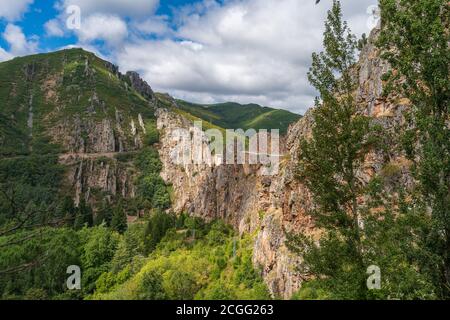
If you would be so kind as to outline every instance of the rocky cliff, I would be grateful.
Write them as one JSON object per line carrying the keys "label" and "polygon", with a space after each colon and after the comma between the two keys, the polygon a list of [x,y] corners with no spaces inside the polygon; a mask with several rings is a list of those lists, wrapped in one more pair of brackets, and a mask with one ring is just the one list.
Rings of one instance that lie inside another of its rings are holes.
{"label": "rocky cliff", "polygon": [[[134,197],[136,192],[135,180],[136,172],[132,162],[133,154],[142,148],[148,125],[156,120],[160,135],[158,148],[163,167],[161,175],[165,181],[173,186],[173,210],[178,213],[184,212],[210,220],[219,218],[227,221],[241,233],[254,233],[253,262],[260,270],[273,296],[288,298],[300,287],[303,279],[298,269],[302,259],[290,253],[285,244],[286,232],[292,231],[319,237],[320,232],[306,213],[313,205],[309,191],[295,179],[300,137],[310,136],[312,122],[311,111],[291,127],[281,141],[279,171],[273,175],[265,175],[265,166],[259,164],[233,165],[217,164],[217,154],[202,164],[176,164],[173,159],[180,147],[180,137],[176,135],[177,130],[184,127],[191,136],[199,135],[202,148],[190,156],[196,158],[210,147],[209,140],[201,130],[192,126],[194,116],[178,108],[176,101],[168,96],[154,94],[150,86],[133,71],[122,75],[116,66],[80,49],[75,49],[44,55],[21,58],[0,65],[1,97],[4,97],[0,119],[0,155],[9,157],[36,152],[46,153],[42,146],[57,145],[60,162],[66,166],[67,187],[78,204],[82,197],[93,203],[101,199],[119,196],[129,199]],[[406,188],[411,185],[408,162],[397,150],[393,140],[403,122],[403,114],[410,101],[398,97],[382,98],[382,76],[389,67],[380,58],[374,43],[378,31],[374,31],[365,47],[355,68],[355,77],[359,84],[355,96],[359,105],[359,112],[366,114],[383,127],[386,149],[372,151],[367,157],[365,164],[358,174],[362,181],[367,181],[376,174],[384,174],[388,189],[390,180],[399,180]]]}
{"label": "rocky cliff", "polygon": [[[295,269],[300,261],[288,251],[284,244],[285,232],[293,230],[309,233],[314,232],[313,224],[305,214],[305,210],[310,204],[308,192],[295,181],[295,160],[298,148],[298,137],[307,133],[309,126],[308,116],[290,128],[283,149],[284,154],[278,175],[268,176],[262,174],[262,165],[249,164],[241,165],[190,164],[178,165],[173,163],[173,155],[181,142],[172,134],[181,128],[194,131],[192,124],[180,115],[165,109],[158,109],[157,114],[157,125],[161,132],[160,157],[163,163],[162,177],[173,186],[174,194],[173,211],[184,212],[209,220],[216,219],[224,219],[242,233],[255,233],[255,238],[253,262],[260,268],[272,294],[287,299],[299,286],[302,279]],[[205,141],[203,148],[209,147]]]}
{"label": "rocky cliff", "polygon": [[[303,278],[297,269],[302,260],[290,253],[285,244],[286,232],[294,231],[318,237],[319,231],[314,227],[314,223],[306,213],[313,205],[310,194],[306,188],[295,179],[295,173],[298,156],[300,137],[308,137],[311,132],[312,119],[310,111],[299,121],[291,126],[281,145],[282,156],[279,173],[273,176],[264,176],[259,165],[236,165],[194,164],[176,165],[171,160],[176,147],[180,142],[172,135],[178,128],[185,128],[192,131],[192,123],[181,115],[161,107],[157,112],[157,126],[161,130],[160,155],[164,165],[162,176],[167,182],[173,184],[174,198],[173,209],[178,212],[185,212],[208,219],[222,218],[233,225],[241,233],[249,232],[255,234],[253,262],[259,267],[272,295],[288,299],[300,286]],[[387,147],[382,150],[373,150],[367,158],[364,166],[358,173],[362,181],[367,181],[376,174],[383,174],[386,166],[396,167],[388,173],[387,179],[401,179],[406,188],[410,184],[409,163],[396,149],[392,138],[403,121],[403,113],[409,102],[398,97],[382,98],[383,85],[382,76],[389,67],[380,57],[374,42],[378,33],[376,29],[371,35],[367,44],[362,51],[359,61],[355,68],[355,75],[359,84],[355,97],[358,101],[359,111],[371,117],[373,121],[383,127]],[[203,147],[207,148],[207,138],[203,137]]]}
{"label": "rocky cliff", "polygon": [[50,53],[18,58],[2,63],[0,67],[0,119],[9,119],[0,124],[0,155],[7,157],[27,156],[34,154],[56,154],[66,169],[65,189],[72,195],[77,205],[82,197],[95,205],[95,198],[101,199],[105,197],[112,198],[119,196],[131,199],[135,194],[134,177],[135,171],[130,161],[120,161],[126,155],[131,155],[142,148],[146,133],[146,126],[154,123],[154,94],[149,85],[134,72],[120,73],[118,67],[82,49],[71,49]]}

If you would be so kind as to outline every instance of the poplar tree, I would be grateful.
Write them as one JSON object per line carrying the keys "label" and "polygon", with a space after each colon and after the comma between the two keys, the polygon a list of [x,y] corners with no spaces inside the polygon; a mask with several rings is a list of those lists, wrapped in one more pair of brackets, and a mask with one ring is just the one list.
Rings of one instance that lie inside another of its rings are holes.
{"label": "poplar tree", "polygon": [[356,59],[357,38],[352,35],[347,23],[343,21],[340,1],[334,1],[325,24],[323,52],[313,54],[312,66],[308,75],[309,80],[319,93],[312,114],[313,121],[312,136],[301,141],[299,158],[298,179],[306,185],[312,195],[315,208],[308,213],[313,217],[317,227],[324,231],[319,244],[312,242],[300,235],[290,237],[290,245],[293,250],[301,253],[304,258],[305,270],[316,279],[332,279],[335,292],[340,291],[349,298],[363,298],[367,290],[365,281],[366,277],[366,268],[363,257],[361,231],[363,220],[363,213],[357,201],[365,194],[365,186],[358,177],[357,172],[374,142],[370,134],[370,122],[368,118],[357,113],[357,105],[353,94],[357,86],[352,72]]}
{"label": "poplar tree", "polygon": [[450,299],[450,127],[449,106],[450,90],[449,71],[450,57],[449,42],[450,36],[449,27],[450,7],[447,0],[380,0],[382,28],[378,44],[383,53],[383,58],[390,63],[392,70],[385,75],[386,87],[385,93],[407,98],[410,102],[410,109],[406,119],[406,130],[402,140],[405,153],[413,163],[413,173],[417,183],[413,201],[409,206],[414,210],[422,210],[425,220],[429,222],[416,231],[421,237],[420,245],[422,257],[421,262],[421,272],[433,275],[438,297]]}

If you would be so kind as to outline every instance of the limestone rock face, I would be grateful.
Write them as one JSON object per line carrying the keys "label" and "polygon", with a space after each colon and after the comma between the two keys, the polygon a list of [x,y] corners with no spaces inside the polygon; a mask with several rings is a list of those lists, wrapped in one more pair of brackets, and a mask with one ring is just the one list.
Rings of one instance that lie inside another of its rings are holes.
{"label": "limestone rock face", "polygon": [[80,119],[78,116],[71,119],[66,119],[51,129],[54,141],[64,147],[65,151],[71,153],[108,153],[134,151],[142,148],[142,139],[145,128],[140,126],[136,126],[132,118],[128,124],[116,112],[116,122],[114,119],[106,118],[99,121],[95,121],[91,119]]}
{"label": "limestone rock face", "polygon": [[154,99],[154,93],[150,86],[149,86],[147,82],[142,79],[137,72],[131,71],[130,71],[126,73],[126,77],[128,77],[131,82],[132,88],[136,90],[139,93],[145,98],[151,101],[152,100]]}
{"label": "limestone rock face", "polygon": [[119,67],[109,62],[105,61],[105,67],[114,75],[118,77],[119,79],[127,81],[127,80],[131,83],[131,87],[139,93],[143,97],[151,101],[155,99],[154,93],[150,86],[146,81],[142,79],[138,73],[134,71],[129,71],[124,75],[119,71]]}
{"label": "limestone rock face", "polygon": [[96,199],[98,195],[121,196],[129,199],[135,197],[136,188],[134,184],[134,172],[128,166],[121,163],[112,157],[108,157],[98,158],[79,155],[60,157],[61,162],[69,168],[66,175],[69,182],[74,190],[74,201],[75,205],[79,204],[83,196],[88,203],[96,200],[100,200],[104,197],[101,196]]}
{"label": "limestone rock face", "polygon": [[[193,125],[182,116],[164,109],[157,109],[157,123],[161,136],[159,153],[163,164],[162,178],[172,185],[175,194],[173,208],[174,212],[184,212],[209,220],[221,218],[233,225],[241,233],[256,232],[253,261],[260,269],[273,295],[287,298],[300,286],[300,275],[297,274],[296,267],[300,261],[288,251],[284,243],[286,231],[314,232],[312,221],[304,213],[311,202],[307,190],[295,181],[295,161],[298,150],[298,135],[305,134],[309,129],[309,116],[290,128],[283,150],[285,154],[279,173],[274,176],[262,175],[262,166],[257,164],[248,165],[208,164],[175,164],[172,156],[180,146],[180,141],[173,136],[178,129],[194,130]],[[203,148],[207,148],[208,144],[204,141]],[[190,147],[188,142],[182,149]]]}
{"label": "limestone rock face", "polygon": [[[298,159],[300,138],[310,138],[313,121],[309,110],[302,119],[290,127],[281,144],[281,160],[279,173],[273,176],[263,176],[259,165],[231,165],[197,164],[181,165],[173,163],[172,157],[180,141],[173,138],[173,133],[180,128],[190,130],[192,123],[177,113],[160,108],[157,112],[158,127],[161,131],[160,154],[163,165],[162,178],[173,185],[175,197],[173,208],[176,212],[185,212],[208,219],[223,218],[241,232],[256,232],[253,261],[261,271],[271,293],[275,297],[289,298],[299,289],[304,278],[299,271],[302,262],[300,257],[293,255],[285,245],[287,232],[303,233],[317,239],[321,231],[314,227],[314,222],[307,213],[314,205],[309,190],[295,178]],[[408,106],[408,101],[394,97],[385,98],[382,96],[383,86],[382,76],[390,67],[381,59],[374,43],[379,31],[375,30],[371,35],[368,43],[363,50],[358,64],[355,69],[355,76],[359,84],[355,97],[358,102],[358,112],[370,116],[375,124],[381,125],[386,135],[385,149],[372,151],[368,156],[363,167],[358,174],[361,180],[367,182],[375,175],[381,173],[388,163],[399,167],[399,173],[395,178],[400,179],[406,188],[411,185],[412,179],[409,173],[409,165],[404,156],[396,151],[393,139],[403,121],[403,115]],[[207,147],[206,138],[202,146]]]}
{"label": "limestone rock face", "polygon": [[142,148],[142,138],[145,133],[145,127],[135,125],[135,121],[139,123],[144,123],[140,114],[134,121],[131,117],[128,123],[117,110],[115,119],[107,118],[97,121],[90,119],[81,119],[77,117],[66,119],[52,129],[53,140],[64,148],[64,152],[60,156],[60,162],[68,168],[66,183],[74,190],[74,201],[77,206],[82,197],[95,206],[95,199],[100,200],[103,195],[113,196],[120,195],[126,198],[132,198],[136,195],[134,182],[135,172],[133,165],[128,163],[122,163],[115,158],[122,153],[133,153]]}

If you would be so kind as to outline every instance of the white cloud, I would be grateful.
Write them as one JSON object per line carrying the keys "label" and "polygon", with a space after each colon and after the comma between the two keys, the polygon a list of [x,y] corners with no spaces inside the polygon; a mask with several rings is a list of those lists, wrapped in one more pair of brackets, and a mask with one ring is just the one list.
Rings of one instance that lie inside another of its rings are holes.
{"label": "white cloud", "polygon": [[128,35],[127,24],[119,17],[115,15],[103,14],[94,14],[84,19],[81,29],[75,31],[79,39],[83,43],[88,43],[92,42],[96,40],[102,40],[111,46],[120,44]]}
{"label": "white cloud", "polygon": [[57,50],[73,49],[77,49],[80,48],[86,51],[93,53],[98,57],[104,60],[108,60],[108,57],[104,56],[98,49],[98,48],[92,45],[80,43],[77,44],[69,45],[68,45],[61,47],[60,46]]}
{"label": "white cloud", "polygon": [[[99,51],[108,52],[109,58],[119,64],[122,70],[138,70],[156,90],[168,92],[178,97],[200,102],[215,102],[224,101],[253,102],[283,108],[302,113],[312,105],[315,93],[307,80],[307,72],[311,63],[311,53],[322,49],[323,26],[327,11],[331,6],[331,1],[322,1],[317,6],[313,0],[230,0],[226,1],[212,0],[197,1],[190,5],[175,8],[171,17],[157,15],[155,11],[160,1],[154,0],[59,0],[57,7],[61,10],[58,23],[63,24],[65,17],[64,8],[69,5],[81,6],[82,22],[81,29],[73,31],[78,38],[79,46],[95,48]],[[366,10],[369,5],[376,4],[377,0],[343,1],[343,11],[353,31],[358,35],[370,31],[367,27],[368,16]],[[46,28],[48,34],[62,36],[57,23],[49,22]],[[107,48],[98,45],[97,40],[104,40]]]}
{"label": "white cloud", "polygon": [[88,0],[61,0],[57,3],[57,7],[63,12],[69,5],[76,5],[80,7],[82,15],[86,16],[97,13],[102,13],[115,14],[130,17],[143,17],[152,15],[158,6],[160,0]]}
{"label": "white cloud", "polygon": [[[178,97],[205,103],[224,101],[253,102],[283,108],[302,113],[312,105],[315,92],[308,82],[306,74],[310,65],[312,52],[321,50],[323,27],[326,12],[331,6],[331,1],[322,1],[316,6],[313,0],[205,0],[174,9],[174,15],[170,17],[155,14],[160,0],[57,0],[56,7],[61,13],[44,25],[47,36],[63,37],[68,31],[65,26],[66,13],[65,8],[70,5],[78,5],[81,9],[81,28],[73,31],[78,39],[78,45],[92,51],[105,53],[123,69],[139,71],[156,90],[168,92]],[[8,52],[0,48],[0,59],[7,59],[13,56],[36,52],[37,40],[26,37],[18,26],[9,23],[3,35],[10,48]],[[376,4],[377,0],[342,1],[344,14],[354,32],[359,35],[370,31],[367,27],[368,16],[366,10],[369,5]],[[15,0],[6,5],[1,1],[0,18],[18,19],[34,0]]]}
{"label": "white cloud", "polygon": [[12,21],[16,20],[20,18],[24,12],[26,12],[30,4],[31,4],[35,1],[33,0],[11,0],[13,1],[5,0],[1,0],[0,11],[0,19],[3,18],[8,19],[6,20]]}
{"label": "white cloud", "polygon": [[[115,51],[115,58],[124,70],[138,70],[156,90],[166,91],[179,97],[205,103],[224,101],[255,102],[276,107],[287,108],[296,112],[302,113],[312,105],[315,92],[308,82],[306,75],[310,65],[312,52],[321,50],[323,26],[327,10],[332,4],[322,1],[318,6],[312,1],[284,0],[232,0],[221,4],[216,1],[207,0],[185,7],[176,12],[175,20],[179,25],[174,31],[175,35],[162,40],[135,40],[124,45],[122,49]],[[371,31],[366,28],[366,8],[377,0],[361,0],[344,2],[344,12],[354,32],[360,34]]]}
{"label": "white cloud", "polygon": [[173,34],[173,30],[169,27],[168,22],[168,16],[152,16],[144,20],[134,21],[131,23],[132,27],[140,33],[147,35],[169,36]]}
{"label": "white cloud", "polygon": [[37,52],[37,42],[36,37],[32,37],[32,39],[27,39],[23,32],[21,28],[13,24],[9,23],[6,27],[4,32],[2,35],[5,40],[10,46],[9,54],[16,56],[20,56],[29,54]]}
{"label": "white cloud", "polygon": [[44,24],[45,32],[46,30],[46,35],[52,37],[60,37],[64,36],[64,32],[62,27],[61,24],[60,20],[54,19],[48,21]]}
{"label": "white cloud", "polygon": [[199,42],[215,46],[220,46],[230,48],[247,48],[264,52],[267,54],[290,58],[302,56],[320,48],[322,24],[326,12],[317,8],[312,1],[280,0],[248,0],[246,1],[233,1],[223,6],[217,5],[209,8],[206,14],[200,16],[195,12],[190,14],[184,19],[185,23],[179,29],[180,36]]}
{"label": "white cloud", "polygon": [[12,59],[13,57],[13,55],[12,55],[8,52],[4,50],[4,49],[0,47],[0,62]]}

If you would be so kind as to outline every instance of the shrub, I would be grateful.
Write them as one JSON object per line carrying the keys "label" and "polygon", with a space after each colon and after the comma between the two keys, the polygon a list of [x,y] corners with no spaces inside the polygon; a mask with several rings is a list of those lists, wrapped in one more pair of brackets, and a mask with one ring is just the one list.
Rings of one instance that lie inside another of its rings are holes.
{"label": "shrub", "polygon": [[141,283],[138,290],[138,298],[141,300],[162,300],[166,299],[166,295],[163,288],[163,279],[161,274],[155,270],[147,271],[143,276]]}
{"label": "shrub", "polygon": [[168,298],[174,300],[192,300],[197,291],[201,288],[197,283],[194,274],[179,270],[170,270],[164,274],[164,279],[163,283],[164,289],[167,294]]}
{"label": "shrub", "polygon": [[146,125],[146,133],[144,141],[146,145],[151,146],[154,144],[159,142],[159,132],[156,127],[156,123],[155,122],[151,122]]}
{"label": "shrub", "polygon": [[168,230],[174,226],[174,217],[162,212],[158,211],[152,214],[147,223],[144,235],[144,240],[146,252],[148,253],[154,250],[163,237],[165,236]]}

